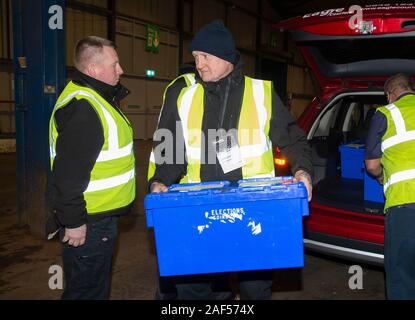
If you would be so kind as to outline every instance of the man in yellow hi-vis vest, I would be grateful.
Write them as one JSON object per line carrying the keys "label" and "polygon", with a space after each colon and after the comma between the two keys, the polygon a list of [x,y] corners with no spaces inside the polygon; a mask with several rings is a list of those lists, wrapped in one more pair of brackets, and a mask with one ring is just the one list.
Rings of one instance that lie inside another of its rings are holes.
{"label": "man in yellow hi-vis vest", "polygon": [[[274,177],[274,166],[272,144],[277,145],[289,161],[296,179],[304,181],[311,199],[312,188],[310,175],[312,171],[311,152],[306,138],[276,94],[270,81],[265,81],[243,76],[241,59],[235,48],[233,37],[222,21],[216,20],[202,27],[190,42],[189,49],[195,60],[197,74],[189,73],[181,76],[172,82],[165,91],[163,107],[155,137],[162,131],[174,132],[173,150],[158,153],[159,142],[155,143],[150,161],[149,188],[151,192],[166,192],[167,186],[177,182],[198,182],[220,180],[236,181],[243,178],[266,177]],[[211,299],[230,298],[225,294],[216,294],[211,277],[207,276],[177,277],[175,285],[178,299]],[[243,299],[267,299],[271,298],[272,272],[239,272],[240,296]]]}
{"label": "man in yellow hi-vis vest", "polygon": [[365,160],[367,169],[383,186],[386,201],[385,206],[385,221],[384,262],[386,274],[386,291],[388,299],[415,299],[415,93],[412,88],[409,77],[404,74],[398,74],[391,77],[385,82],[384,89],[389,104],[377,109],[372,118],[369,132],[366,143],[366,151]]}
{"label": "man in yellow hi-vis vest", "polygon": [[119,108],[119,101],[128,94],[128,90],[119,83],[119,79],[123,72],[113,43],[106,39],[90,36],[79,41],[76,46],[74,59],[76,70],[72,81],[68,83],[56,102],[50,121],[49,135],[51,168],[51,179],[49,185],[49,195],[53,213],[52,217],[61,228],[62,256],[66,283],[62,299],[107,299],[109,295],[110,276],[112,256],[117,234],[117,218],[129,212],[135,198],[135,166],[132,127]]}

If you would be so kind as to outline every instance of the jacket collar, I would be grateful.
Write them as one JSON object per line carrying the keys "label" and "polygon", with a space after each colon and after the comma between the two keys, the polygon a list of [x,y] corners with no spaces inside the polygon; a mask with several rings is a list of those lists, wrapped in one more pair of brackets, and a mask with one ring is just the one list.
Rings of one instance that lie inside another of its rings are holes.
{"label": "jacket collar", "polygon": [[405,92],[400,95],[395,101],[395,102],[408,95],[414,95],[415,93],[415,92],[414,92],[408,91],[410,92]]}
{"label": "jacket collar", "polygon": [[114,86],[112,86],[89,76],[77,70],[76,69],[74,76],[73,81],[79,85],[88,87],[94,90],[102,96],[106,100],[111,103],[120,101],[124,98],[130,93],[129,90],[120,83]]}

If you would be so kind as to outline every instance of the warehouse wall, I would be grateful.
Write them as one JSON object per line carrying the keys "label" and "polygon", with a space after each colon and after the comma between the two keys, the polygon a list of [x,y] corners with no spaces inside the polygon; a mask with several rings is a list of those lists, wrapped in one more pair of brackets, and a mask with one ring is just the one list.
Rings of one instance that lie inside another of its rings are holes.
{"label": "warehouse wall", "polygon": [[288,65],[287,80],[287,103],[290,110],[294,117],[297,118],[299,117],[315,95],[316,89],[313,83],[312,76],[308,68],[296,65]]}
{"label": "warehouse wall", "polygon": [[[13,77],[13,68],[11,59],[12,57],[12,41],[11,37],[12,23],[10,15],[7,14],[10,10],[11,5],[10,0],[0,0],[0,85],[0,136],[7,137],[15,132],[14,104],[13,102],[14,98]],[[0,149],[4,148],[2,143]]]}
{"label": "warehouse wall", "polygon": [[[109,0],[80,0],[67,2],[65,13],[66,58],[69,80],[73,74],[73,47],[77,41],[87,35],[95,35],[103,37],[113,36],[125,74],[121,81],[132,93],[122,102],[122,109],[133,124],[136,139],[151,139],[154,131],[161,106],[163,93],[168,83],[177,76],[180,63],[193,63],[193,58],[188,51],[188,44],[193,35],[201,26],[215,19],[222,19],[234,35],[237,47],[244,62],[244,73],[251,76],[259,76],[258,62],[263,57],[282,63],[289,63],[287,78],[287,93],[289,106],[294,115],[298,116],[314,94],[310,76],[292,43],[288,43],[284,35],[271,27],[279,18],[267,0],[185,0],[115,0],[115,8],[108,8]],[[9,101],[0,103],[0,132],[14,132],[13,99],[12,49],[11,36],[11,16],[7,15],[11,0],[0,0],[1,13],[0,18],[1,33],[0,50],[0,79],[2,86],[0,93],[0,100]],[[147,23],[156,24],[160,30],[160,45],[157,53],[145,51]],[[146,69],[156,70],[156,75],[153,79],[145,76]],[[115,9],[115,14],[110,13]],[[110,29],[115,25],[115,30]]]}

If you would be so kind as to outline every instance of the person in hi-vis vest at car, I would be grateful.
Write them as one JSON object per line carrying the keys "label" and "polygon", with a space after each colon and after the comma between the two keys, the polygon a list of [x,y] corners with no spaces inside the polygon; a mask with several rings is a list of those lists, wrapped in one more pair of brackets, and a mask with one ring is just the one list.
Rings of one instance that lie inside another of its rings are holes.
{"label": "person in hi-vis vest at car", "polygon": [[[179,182],[200,182],[220,180],[237,181],[243,178],[274,177],[273,144],[278,147],[291,164],[293,174],[297,180],[305,182],[311,200],[312,185],[310,174],[312,170],[311,151],[305,136],[275,92],[271,81],[258,80],[243,75],[242,71],[243,65],[242,60],[235,47],[233,36],[220,20],[216,20],[200,28],[188,46],[195,60],[196,73],[188,73],[180,76],[169,84],[164,95],[164,101],[157,132],[163,130],[173,132],[175,142],[171,162],[162,154],[156,152],[159,142],[155,140],[149,166],[149,191],[154,192],[166,192],[169,185]],[[210,275],[178,277],[174,280],[178,299],[227,299],[229,295],[217,295]],[[271,298],[272,272],[238,272],[241,299],[267,299]],[[175,144],[182,139],[184,144]]]}
{"label": "person in hi-vis vest at car", "polygon": [[391,77],[385,82],[384,89],[389,104],[377,109],[371,120],[369,132],[366,143],[366,149],[365,160],[367,171],[382,184],[386,200],[384,209],[385,215],[384,263],[386,274],[386,294],[388,299],[415,299],[415,93],[412,88],[409,77],[401,73]]}
{"label": "person in hi-vis vest at car", "polygon": [[76,43],[74,59],[76,70],[72,81],[68,83],[56,102],[50,121],[49,141],[50,145],[51,176],[48,191],[53,212],[52,218],[60,227],[60,236],[62,243],[62,255],[65,278],[65,287],[62,299],[109,299],[109,293],[112,256],[117,236],[117,225],[118,217],[130,211],[135,198],[135,161],[133,149],[133,135],[131,125],[119,108],[119,102],[130,92],[118,82],[123,73],[114,44],[109,40],[97,37],[89,36]]}

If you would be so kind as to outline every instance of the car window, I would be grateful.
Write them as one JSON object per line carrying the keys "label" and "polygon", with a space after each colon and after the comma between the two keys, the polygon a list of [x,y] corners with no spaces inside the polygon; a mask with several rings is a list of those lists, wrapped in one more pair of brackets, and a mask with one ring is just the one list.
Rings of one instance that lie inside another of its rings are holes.
{"label": "car window", "polygon": [[361,104],[357,102],[351,102],[348,107],[348,109],[346,105],[347,111],[346,116],[343,123],[342,132],[346,132],[344,133],[350,132],[361,126],[363,122],[362,117],[363,113]]}
{"label": "car window", "polygon": [[338,102],[331,107],[325,110],[323,115],[321,117],[314,135],[314,137],[317,137],[328,136],[331,128],[335,126],[337,115],[340,109],[339,107],[341,103],[341,101]]}

